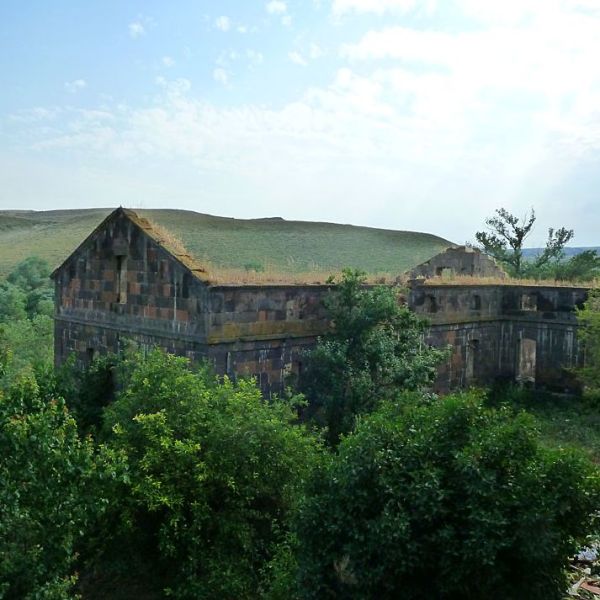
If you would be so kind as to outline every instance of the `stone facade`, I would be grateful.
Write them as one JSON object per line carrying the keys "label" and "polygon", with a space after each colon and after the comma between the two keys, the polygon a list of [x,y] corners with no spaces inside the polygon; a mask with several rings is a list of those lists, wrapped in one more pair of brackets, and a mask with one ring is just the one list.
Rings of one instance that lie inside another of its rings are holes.
{"label": "stone facade", "polygon": [[427,342],[438,347],[449,345],[453,348],[449,360],[441,367],[436,387],[441,391],[473,385],[486,385],[498,379],[522,381],[557,390],[570,389],[574,384],[568,369],[582,364],[583,356],[577,340],[577,323],[574,309],[583,305],[587,295],[587,289],[576,287],[553,287],[510,285],[447,285],[415,284],[410,292],[409,301],[411,308],[431,322]]}
{"label": "stone facade", "polygon": [[[222,376],[255,375],[265,394],[281,393],[290,376],[299,376],[302,366],[302,355],[328,327],[322,301],[329,287],[317,285],[214,285],[191,256],[170,247],[166,237],[130,210],[116,209],[53,274],[56,288],[55,327],[55,361],[60,365],[73,352],[81,365],[90,361],[96,353],[118,352],[129,339],[144,348],[158,347],[193,360],[208,360]],[[441,391],[475,384],[488,384],[498,378],[515,379],[561,389],[570,384],[566,368],[581,364],[582,357],[577,342],[574,309],[585,301],[586,289],[503,285],[437,285],[415,281],[408,296],[409,307],[431,321],[427,342],[437,346],[452,346],[452,356],[441,368],[435,388]],[[495,272],[496,264],[480,254],[466,249],[451,249],[426,263],[430,273],[442,267],[470,274]]]}
{"label": "stone facade", "polygon": [[464,246],[458,246],[449,248],[416,267],[408,273],[410,279],[422,278],[466,276],[471,277],[490,277],[504,279],[507,275],[490,257],[475,248]]}
{"label": "stone facade", "polygon": [[203,280],[203,273],[186,254],[177,256],[164,247],[150,225],[129,211],[119,209],[110,215],[53,274],[56,288],[55,325],[55,362],[60,365],[72,352],[80,364],[86,364],[97,353],[118,352],[127,339],[147,348],[155,346],[195,360],[208,359],[220,374],[255,375],[266,393],[281,392],[287,376],[298,372],[301,365],[301,352],[328,328],[321,299],[327,286],[215,286]]}

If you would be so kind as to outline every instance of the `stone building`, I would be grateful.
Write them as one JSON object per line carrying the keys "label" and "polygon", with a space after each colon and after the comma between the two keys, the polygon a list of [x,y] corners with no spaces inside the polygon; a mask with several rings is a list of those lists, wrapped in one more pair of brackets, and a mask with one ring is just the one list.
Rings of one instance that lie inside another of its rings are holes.
{"label": "stone building", "polygon": [[413,282],[409,297],[409,304],[414,311],[427,318],[430,324],[427,342],[436,346],[450,345],[453,349],[450,358],[439,370],[437,388],[442,391],[472,385],[487,385],[498,379],[530,383],[556,390],[569,389],[575,385],[569,369],[582,364],[583,356],[577,340],[577,324],[575,309],[582,306],[587,296],[587,289],[579,287],[557,287],[505,284],[500,285],[474,281],[470,284],[457,285],[445,284],[441,281],[430,280],[423,282]]}
{"label": "stone building", "polygon": [[495,262],[492,258],[483,253],[478,249],[467,246],[455,246],[447,249],[411,270],[408,274],[410,278],[429,278],[438,277],[447,278],[459,276],[504,279],[507,275]]}
{"label": "stone building", "polygon": [[[81,365],[91,360],[97,353],[118,352],[127,338],[146,348],[156,346],[194,360],[208,359],[219,374],[255,376],[265,394],[281,392],[288,376],[301,374],[303,354],[328,327],[322,301],[328,285],[278,285],[216,284],[210,281],[201,264],[167,235],[134,212],[120,208],[109,215],[53,274],[56,288],[55,325],[55,361],[60,365],[73,352]],[[585,288],[554,288],[507,285],[444,285],[443,268],[471,275],[491,274],[498,278],[497,265],[479,253],[465,248],[451,248],[419,267],[421,276],[442,275],[441,279],[414,281],[408,297],[409,307],[431,320],[428,342],[437,346],[452,345],[452,358],[441,368],[436,387],[441,390],[491,381],[499,377],[560,387],[569,384],[564,369],[582,361],[577,343],[574,308],[585,300]]]}

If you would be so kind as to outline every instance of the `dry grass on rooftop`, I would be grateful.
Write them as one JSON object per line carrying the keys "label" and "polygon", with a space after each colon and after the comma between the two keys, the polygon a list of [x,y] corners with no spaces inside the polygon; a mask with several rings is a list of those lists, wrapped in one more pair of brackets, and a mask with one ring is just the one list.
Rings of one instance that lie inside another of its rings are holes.
{"label": "dry grass on rooftop", "polygon": [[[212,264],[208,261],[200,261],[206,272],[201,276],[207,283],[219,285],[325,285],[332,276],[338,280],[341,276],[341,272],[321,269],[310,270],[299,272],[290,272],[271,267],[258,271],[239,268],[221,267]],[[366,282],[370,284],[392,284],[396,282],[396,278],[389,273],[380,272],[380,273],[367,274]]]}
{"label": "dry grass on rooftop", "polygon": [[497,285],[514,285],[527,286],[550,287],[571,287],[594,288],[600,287],[600,280],[598,279],[582,282],[575,282],[562,280],[538,279],[522,279],[511,277],[499,278],[501,277],[478,277],[470,276],[450,275],[448,276],[434,277],[423,281],[423,285],[451,285],[474,286]]}

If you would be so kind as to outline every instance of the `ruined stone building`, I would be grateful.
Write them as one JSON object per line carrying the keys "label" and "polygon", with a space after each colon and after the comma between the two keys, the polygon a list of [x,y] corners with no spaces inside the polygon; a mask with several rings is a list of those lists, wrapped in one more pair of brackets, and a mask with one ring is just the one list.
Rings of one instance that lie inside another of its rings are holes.
{"label": "ruined stone building", "polygon": [[[128,338],[145,348],[156,346],[194,360],[208,359],[219,374],[255,376],[265,393],[281,392],[288,375],[301,373],[303,351],[312,346],[328,325],[322,301],[329,288],[325,285],[261,284],[217,284],[210,282],[200,262],[171,244],[162,232],[134,212],[120,208],[109,215],[53,274],[56,288],[55,327],[55,361],[60,365],[73,352],[81,365],[89,361],[98,353],[117,352]],[[410,275],[423,277],[412,282],[407,299],[410,308],[428,318],[431,324],[426,342],[438,346],[452,345],[452,356],[439,372],[437,388],[441,390],[493,381],[497,377],[530,381],[559,388],[569,384],[564,369],[580,363],[574,308],[585,301],[586,289],[573,287],[549,287],[477,283],[456,285],[443,281],[447,273],[501,277],[502,273],[490,259],[465,247],[449,249],[416,268]]]}

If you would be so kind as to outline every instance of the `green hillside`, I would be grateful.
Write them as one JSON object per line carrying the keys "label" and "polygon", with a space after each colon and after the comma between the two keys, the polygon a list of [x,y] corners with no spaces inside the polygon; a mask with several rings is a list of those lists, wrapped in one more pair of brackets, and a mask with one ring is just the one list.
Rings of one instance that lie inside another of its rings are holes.
{"label": "green hillside", "polygon": [[[287,221],[279,218],[246,220],[218,217],[180,210],[136,210],[137,214],[165,228],[181,241],[194,256],[211,264],[213,268],[243,269],[250,265],[259,265],[266,270],[293,273],[312,271],[336,271],[347,266],[357,267],[371,273],[398,274],[429,258],[450,245],[448,241],[430,234],[315,222]],[[20,261],[33,254],[40,255],[56,267],[109,213],[111,209],[89,209],[34,212],[0,211],[0,276],[5,275]]]}

